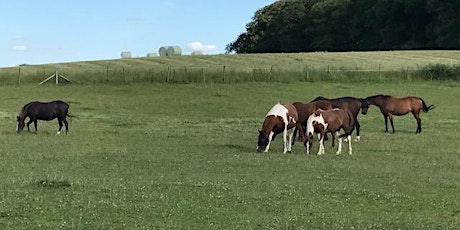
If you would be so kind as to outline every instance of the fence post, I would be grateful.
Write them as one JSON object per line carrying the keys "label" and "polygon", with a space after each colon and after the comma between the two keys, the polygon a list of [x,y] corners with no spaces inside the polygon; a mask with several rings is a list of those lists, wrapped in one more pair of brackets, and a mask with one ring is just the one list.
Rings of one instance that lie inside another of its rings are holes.
{"label": "fence post", "polygon": [[310,77],[309,70],[308,66],[305,66],[305,73],[306,73],[305,77],[305,81],[309,81]]}
{"label": "fence post", "polygon": [[171,70],[171,66],[168,66],[167,71],[167,75],[166,82],[169,83]]}
{"label": "fence post", "polygon": [[223,71],[222,77],[223,75],[222,79],[222,82],[225,83],[225,77],[226,71],[225,72],[226,68],[226,67],[224,64],[223,69],[222,73]]}
{"label": "fence post", "polygon": [[204,69],[204,67],[201,68],[202,73],[203,83],[206,84],[206,79]]}
{"label": "fence post", "polygon": [[185,75],[184,73],[186,81],[189,81],[186,83],[191,83],[191,75],[190,77],[187,73],[187,68],[185,65],[184,69]]}
{"label": "fence post", "polygon": [[18,84],[19,85],[20,85],[20,81],[21,71],[21,67],[19,67],[18,72],[18,82],[17,80]]}
{"label": "fence post", "polygon": [[269,74],[269,82],[271,82],[272,78],[273,70],[273,66],[271,66]]}
{"label": "fence post", "polygon": [[106,82],[110,81],[109,80],[109,66],[106,66]]}
{"label": "fence post", "polygon": [[123,80],[126,84],[125,68],[124,65],[123,67],[122,65],[122,70]]}
{"label": "fence post", "polygon": [[406,80],[409,80],[409,68],[407,65],[406,70]]}

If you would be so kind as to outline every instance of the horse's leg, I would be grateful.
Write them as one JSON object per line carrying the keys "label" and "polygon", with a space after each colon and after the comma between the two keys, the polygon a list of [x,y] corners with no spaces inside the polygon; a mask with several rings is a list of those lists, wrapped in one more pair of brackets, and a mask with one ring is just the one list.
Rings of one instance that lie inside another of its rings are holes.
{"label": "horse's leg", "polygon": [[349,141],[348,140],[349,146],[349,155],[352,155],[352,151],[351,140],[351,135],[348,135],[347,138]]}
{"label": "horse's leg", "polygon": [[37,133],[37,126],[38,120],[34,120],[33,122],[34,122],[35,133]]}
{"label": "horse's leg", "polygon": [[387,115],[384,114],[383,117],[384,115],[385,127],[385,132],[388,132],[388,119]]}
{"label": "horse's leg", "polygon": [[286,124],[283,131],[283,135],[284,147],[283,153],[286,153],[288,149],[287,136],[287,126]]}
{"label": "horse's leg", "polygon": [[30,127],[29,126],[33,121],[34,120],[30,119],[29,120],[27,123],[27,128],[30,133]]}
{"label": "horse's leg", "polygon": [[336,138],[333,133],[331,133],[332,143],[332,147],[335,147],[335,140]]}
{"label": "horse's leg", "polygon": [[319,143],[319,150],[317,155],[323,155],[325,153],[324,148],[324,138],[325,132],[322,131],[320,134]]}
{"label": "horse's leg", "polygon": [[356,137],[355,141],[359,141],[360,139],[360,124],[356,116],[355,120],[356,119],[355,125],[356,129]]}
{"label": "horse's leg", "polygon": [[393,122],[393,115],[391,114],[388,115],[392,129],[392,133],[395,133],[395,130]]}
{"label": "horse's leg", "polygon": [[339,131],[336,131],[333,135],[338,138],[338,149],[336,153],[336,155],[339,155],[341,153],[342,147],[342,138],[339,137],[340,134]]}
{"label": "horse's leg", "polygon": [[273,135],[274,135],[273,130],[271,133],[270,131],[269,138],[268,136],[269,141],[266,147],[264,152],[268,152],[270,147],[271,141],[272,143]]}
{"label": "horse's leg", "polygon": [[[294,145],[295,143],[295,138],[297,134],[298,131],[296,127],[293,129],[293,137],[294,137],[291,142],[291,145]],[[299,141],[303,141],[304,140],[300,140],[300,134],[299,136]]]}
{"label": "horse's leg", "polygon": [[68,122],[65,117],[63,120],[66,130],[66,135],[68,132]]}
{"label": "horse's leg", "polygon": [[63,126],[63,122],[59,117],[58,120],[59,128],[56,134],[57,135],[59,135]]}
{"label": "horse's leg", "polygon": [[412,113],[417,122],[417,125],[416,134],[421,133],[422,129],[421,131],[422,128],[421,127],[421,120],[420,115],[416,113],[413,110]]}
{"label": "horse's leg", "polygon": [[296,128],[291,128],[293,129],[289,129],[288,132],[288,143],[287,141],[288,147],[288,152],[292,152],[292,145],[294,137],[294,129]]}

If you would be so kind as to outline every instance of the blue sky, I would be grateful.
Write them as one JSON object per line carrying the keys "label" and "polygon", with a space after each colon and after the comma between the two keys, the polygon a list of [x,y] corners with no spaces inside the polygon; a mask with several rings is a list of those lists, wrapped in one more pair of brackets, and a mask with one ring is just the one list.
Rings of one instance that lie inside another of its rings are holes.
{"label": "blue sky", "polygon": [[0,20],[3,26],[0,31],[0,67],[12,66],[22,64],[42,64],[120,58],[121,51],[130,51],[133,57],[144,57],[148,53],[157,53],[160,46],[176,45],[181,47],[183,54],[189,54],[193,51],[201,51],[206,54],[219,54],[225,52],[225,46],[236,39],[240,33],[244,32],[246,24],[249,23],[257,10],[276,1],[274,0],[133,0],[128,1],[90,0],[42,0],[38,1],[22,0],[3,0],[0,12]]}

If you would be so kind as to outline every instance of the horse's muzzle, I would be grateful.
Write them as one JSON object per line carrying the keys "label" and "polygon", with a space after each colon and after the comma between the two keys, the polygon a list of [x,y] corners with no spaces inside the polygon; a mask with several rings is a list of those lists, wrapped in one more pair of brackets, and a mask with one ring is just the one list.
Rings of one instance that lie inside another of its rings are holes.
{"label": "horse's muzzle", "polygon": [[266,147],[267,146],[258,146],[257,148],[257,152],[260,153],[265,151]]}

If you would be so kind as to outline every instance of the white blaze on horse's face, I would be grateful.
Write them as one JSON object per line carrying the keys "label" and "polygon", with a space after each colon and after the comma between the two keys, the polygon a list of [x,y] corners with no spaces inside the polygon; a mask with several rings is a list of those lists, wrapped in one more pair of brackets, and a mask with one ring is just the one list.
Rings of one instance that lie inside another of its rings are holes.
{"label": "white blaze on horse's face", "polygon": [[16,125],[16,131],[20,130],[19,129],[19,122],[17,122]]}

